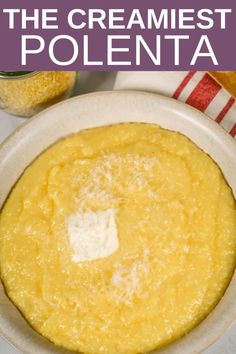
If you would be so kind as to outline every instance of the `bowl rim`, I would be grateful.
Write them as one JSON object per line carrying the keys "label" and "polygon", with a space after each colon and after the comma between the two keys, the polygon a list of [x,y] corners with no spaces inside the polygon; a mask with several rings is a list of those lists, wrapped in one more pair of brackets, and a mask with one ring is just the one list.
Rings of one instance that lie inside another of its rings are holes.
{"label": "bowl rim", "polygon": [[[195,119],[200,121],[202,117],[201,125],[207,126],[215,134],[220,136],[218,137],[226,142],[228,150],[232,149],[236,151],[236,140],[228,134],[221,126],[212,120],[203,113],[192,107],[174,99],[153,93],[131,90],[118,90],[116,91],[105,91],[90,93],[72,98],[54,105],[43,111],[32,118],[26,121],[4,140],[0,145],[0,161],[4,158],[13,145],[17,140],[21,139],[24,134],[24,130],[40,120],[44,120],[47,115],[61,107],[70,103],[77,102],[81,102],[85,99],[89,98],[105,97],[109,95],[116,96],[128,95],[138,98],[141,96],[151,100],[159,101],[159,104],[163,104],[169,107],[168,109],[174,109],[181,112],[183,110],[189,114],[193,113]],[[230,325],[236,318],[236,306],[235,304],[233,315],[230,320],[227,321],[227,324],[222,325],[220,331],[209,339],[206,340],[200,351],[194,351],[190,353],[200,352],[205,349],[218,339],[221,335]],[[155,353],[162,354],[183,353],[174,348],[176,343],[185,340],[188,336],[196,330],[194,329],[185,337],[183,337],[172,344],[159,350],[152,352]],[[21,351],[16,342],[14,342],[8,335],[3,333],[2,328],[0,328],[0,335],[4,338],[15,348]],[[235,274],[230,283],[236,282]],[[196,329],[204,322],[207,320],[205,319]],[[0,167],[0,177],[2,172]],[[235,286],[235,294],[236,292],[236,284]],[[218,304],[216,308],[220,305]]]}
{"label": "bowl rim", "polygon": [[120,90],[112,90],[93,92],[88,93],[72,97],[62,101],[54,104],[33,116],[25,120],[11,133],[0,143],[0,153],[2,148],[6,146],[15,136],[27,126],[32,124],[36,120],[40,119],[44,119],[43,116],[59,107],[64,106],[65,104],[86,98],[118,94],[139,95],[150,97],[164,101],[167,103],[172,103],[174,102],[177,107],[178,105],[180,109],[184,107],[190,112],[192,111],[199,116],[202,116],[209,126],[210,125],[213,129],[217,129],[220,134],[228,139],[228,144],[231,141],[232,148],[236,144],[236,140],[218,123],[196,108],[176,99],[158,93],[154,93],[146,91],[125,89]]}

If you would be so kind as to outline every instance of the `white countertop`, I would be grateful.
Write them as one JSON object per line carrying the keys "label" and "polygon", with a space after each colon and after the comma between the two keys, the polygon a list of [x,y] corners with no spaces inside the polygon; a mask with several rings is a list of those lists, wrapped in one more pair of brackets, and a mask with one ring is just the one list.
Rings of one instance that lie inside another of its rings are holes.
{"label": "white countertop", "polygon": [[[112,89],[115,77],[115,73],[99,72],[89,72],[81,74],[76,90],[76,94],[81,94],[96,91],[108,90]],[[217,342],[204,352],[204,354],[236,354],[236,322]],[[24,121],[24,119],[11,116],[4,111],[0,111],[0,143],[18,126]],[[20,354],[2,339],[0,337],[0,354]]]}

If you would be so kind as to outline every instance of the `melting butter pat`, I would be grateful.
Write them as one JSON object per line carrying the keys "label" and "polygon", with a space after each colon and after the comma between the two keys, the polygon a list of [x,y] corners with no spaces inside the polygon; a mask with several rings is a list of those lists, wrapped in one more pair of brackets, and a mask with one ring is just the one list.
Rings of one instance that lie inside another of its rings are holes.
{"label": "melting butter pat", "polygon": [[76,213],[69,218],[68,225],[68,232],[71,246],[73,250],[73,261],[77,262],[93,260],[110,256],[113,253],[119,248],[119,241],[117,235],[117,231],[115,219],[115,209],[109,209],[104,211],[93,212],[89,211],[85,213]]}

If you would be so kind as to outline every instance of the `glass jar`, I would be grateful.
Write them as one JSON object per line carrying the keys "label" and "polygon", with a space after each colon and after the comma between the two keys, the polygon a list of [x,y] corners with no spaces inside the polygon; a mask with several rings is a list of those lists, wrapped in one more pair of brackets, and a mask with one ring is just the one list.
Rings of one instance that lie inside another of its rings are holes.
{"label": "glass jar", "polygon": [[0,72],[0,108],[4,109],[10,113],[19,116],[26,117],[30,117],[53,104],[70,97],[76,81],[76,71],[57,71],[55,72]]}

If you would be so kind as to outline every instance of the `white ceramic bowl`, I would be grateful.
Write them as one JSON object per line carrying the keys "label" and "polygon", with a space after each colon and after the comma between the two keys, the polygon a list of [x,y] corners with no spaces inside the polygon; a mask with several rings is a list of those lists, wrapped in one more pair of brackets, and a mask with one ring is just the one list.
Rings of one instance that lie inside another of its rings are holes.
{"label": "white ceramic bowl", "polygon": [[[44,150],[60,138],[83,129],[123,122],[142,122],[155,123],[165,128],[182,133],[188,137],[213,158],[221,168],[236,197],[236,142],[215,123],[199,112],[191,107],[174,100],[153,94],[127,91],[113,91],[76,97],[52,107],[30,120],[14,133],[0,148],[0,207],[2,206],[13,186],[26,167]],[[190,354],[199,353],[215,341],[228,327],[236,319],[236,280],[234,276],[223,298],[209,316],[197,327],[186,336],[167,347],[154,352],[160,354]],[[58,348],[33,331],[15,307],[9,300],[1,286],[0,291],[0,334],[23,353],[45,354],[68,353],[68,351]]]}

